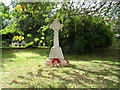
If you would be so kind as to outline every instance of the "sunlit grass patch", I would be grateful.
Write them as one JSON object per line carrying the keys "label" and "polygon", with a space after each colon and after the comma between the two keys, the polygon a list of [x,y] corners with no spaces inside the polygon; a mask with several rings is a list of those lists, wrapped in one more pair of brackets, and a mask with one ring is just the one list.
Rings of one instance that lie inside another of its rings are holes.
{"label": "sunlit grass patch", "polygon": [[23,53],[19,52],[21,53],[14,53],[16,57],[27,57],[31,56],[36,57],[41,56],[39,54],[35,54],[31,52],[21,52]]}

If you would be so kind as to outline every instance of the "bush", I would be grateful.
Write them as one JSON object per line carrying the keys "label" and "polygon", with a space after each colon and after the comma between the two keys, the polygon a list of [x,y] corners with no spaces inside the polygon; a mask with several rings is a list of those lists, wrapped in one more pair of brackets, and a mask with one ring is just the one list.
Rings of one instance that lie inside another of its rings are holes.
{"label": "bush", "polygon": [[[63,25],[64,25],[63,29],[60,32],[60,46],[62,47],[64,51],[71,52],[77,52],[82,53],[86,51],[91,48],[107,47],[111,45],[112,43],[113,35],[113,31],[112,33],[111,28],[109,24],[99,17],[94,17],[86,15],[82,15],[80,16],[76,16],[68,18],[66,18]],[[48,33],[50,33],[48,37],[50,38],[48,39],[53,38],[53,34],[50,34],[54,32],[52,32],[49,30],[50,32]],[[53,44],[53,41],[49,44],[50,46],[52,42]]]}

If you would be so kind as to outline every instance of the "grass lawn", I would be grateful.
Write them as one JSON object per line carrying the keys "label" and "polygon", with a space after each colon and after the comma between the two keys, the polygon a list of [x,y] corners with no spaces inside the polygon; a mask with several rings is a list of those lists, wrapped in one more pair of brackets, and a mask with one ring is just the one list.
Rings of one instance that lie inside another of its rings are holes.
{"label": "grass lawn", "polygon": [[2,65],[1,63],[2,71],[1,84],[3,88],[116,88],[120,87],[119,78],[120,80],[120,75],[119,70],[120,72],[119,66],[120,62],[118,62],[118,55],[117,50],[103,50],[105,51],[100,50],[95,52],[90,52],[83,55],[72,55],[74,54],[69,55],[65,54],[65,57],[68,58],[71,64],[71,66],[69,67],[56,67],[44,66],[44,63],[48,57],[49,53],[49,50],[47,49],[3,49],[2,54]]}

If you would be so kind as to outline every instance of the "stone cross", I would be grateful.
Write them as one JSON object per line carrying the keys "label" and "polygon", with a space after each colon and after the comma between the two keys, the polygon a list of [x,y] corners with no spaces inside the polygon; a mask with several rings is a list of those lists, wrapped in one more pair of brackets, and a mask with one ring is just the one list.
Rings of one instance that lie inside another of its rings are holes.
{"label": "stone cross", "polygon": [[50,25],[50,29],[51,27],[54,31],[54,43],[53,47],[52,47],[49,55],[49,59],[55,58],[64,59],[61,47],[59,47],[59,29],[63,28],[61,27],[63,26],[59,23],[58,19],[53,20],[55,21]]}
{"label": "stone cross", "polygon": [[[52,61],[57,60],[59,61],[55,62],[57,61],[53,62],[59,65],[66,66],[64,65],[69,65],[69,64],[65,59],[63,55],[61,47],[59,45],[59,29],[63,28],[61,27],[63,26],[59,23],[58,19],[53,20],[55,21],[50,25],[50,29],[51,27],[54,31],[54,44],[52,48],[51,49],[48,60],[47,60],[46,64],[51,64]],[[60,62],[60,63],[59,64],[59,62]]]}
{"label": "stone cross", "polygon": [[59,29],[63,28],[62,27],[62,26],[56,18],[54,21],[50,26],[50,29],[51,27],[54,31],[54,47],[59,47]]}

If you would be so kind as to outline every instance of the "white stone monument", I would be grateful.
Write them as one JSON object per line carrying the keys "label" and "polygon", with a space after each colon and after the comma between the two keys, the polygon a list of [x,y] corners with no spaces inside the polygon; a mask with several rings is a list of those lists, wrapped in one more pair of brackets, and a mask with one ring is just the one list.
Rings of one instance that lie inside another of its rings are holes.
{"label": "white stone monument", "polygon": [[[50,29],[51,27],[54,31],[54,45],[51,49],[48,60],[47,59],[47,64],[55,64],[63,66],[68,66],[69,64],[68,60],[64,59],[64,58],[61,47],[59,47],[59,29],[63,28],[62,27],[62,26],[56,18],[54,21],[50,26]],[[54,59],[59,59],[60,62],[59,63],[56,61],[51,61]]]}

